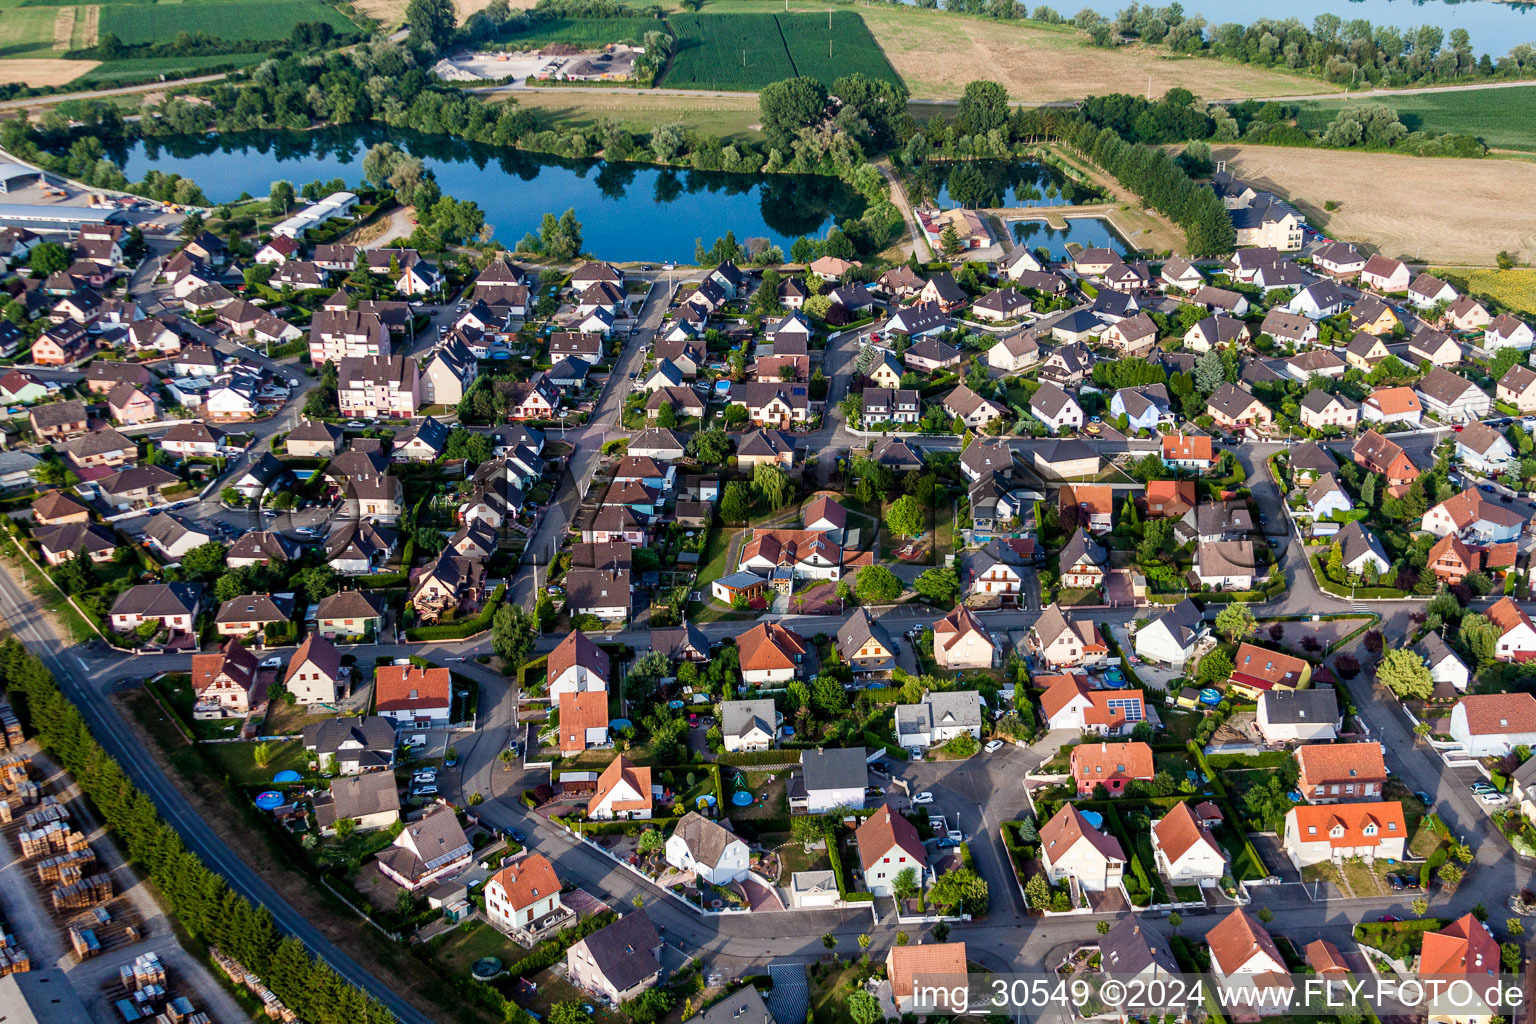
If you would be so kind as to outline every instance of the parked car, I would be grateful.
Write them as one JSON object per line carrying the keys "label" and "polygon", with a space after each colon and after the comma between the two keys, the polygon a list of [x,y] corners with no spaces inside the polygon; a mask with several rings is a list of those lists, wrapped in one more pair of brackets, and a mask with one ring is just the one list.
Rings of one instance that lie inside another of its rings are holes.
{"label": "parked car", "polygon": [[941,849],[955,848],[961,845],[961,840],[946,836],[937,841],[936,846]]}
{"label": "parked car", "polygon": [[990,753],[994,752],[1003,746],[1003,741],[999,739],[993,739],[986,744],[984,748],[985,752]]}
{"label": "parked car", "polygon": [[1478,793],[1479,800],[1484,804],[1488,806],[1501,806],[1508,803],[1509,799],[1506,795],[1496,792]]}
{"label": "parked car", "polygon": [[1394,891],[1401,891],[1404,887],[1402,881],[1396,874],[1390,874],[1385,876],[1390,888]]}
{"label": "parked car", "polygon": [[411,792],[412,796],[434,796],[438,794],[438,787],[434,784],[424,784],[413,788]]}
{"label": "parked car", "polygon": [[282,663],[281,657],[274,655],[261,661],[259,667],[265,669],[271,669],[280,667]]}
{"label": "parked car", "polygon": [[921,791],[912,800],[913,805],[918,806],[931,805],[934,801],[934,794],[930,791]]}
{"label": "parked car", "polygon": [[1497,792],[1496,788],[1489,783],[1484,781],[1479,781],[1471,784],[1470,791],[1478,795]]}

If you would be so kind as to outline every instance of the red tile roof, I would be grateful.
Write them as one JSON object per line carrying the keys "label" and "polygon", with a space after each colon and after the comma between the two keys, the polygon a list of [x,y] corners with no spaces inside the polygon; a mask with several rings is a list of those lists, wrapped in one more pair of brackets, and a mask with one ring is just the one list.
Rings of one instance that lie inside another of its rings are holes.
{"label": "red tile roof", "polygon": [[448,668],[421,668],[412,665],[404,666],[381,666],[376,669],[375,691],[376,709],[380,712],[417,710],[449,707],[451,700],[451,680]]}
{"label": "red tile roof", "polygon": [[[1393,839],[1406,839],[1407,831],[1401,803],[1374,801],[1348,804],[1300,805],[1292,808],[1287,817],[1294,816],[1299,839],[1303,842],[1320,842],[1327,840],[1332,848],[1374,847]],[[1374,826],[1374,833],[1366,831]]]}
{"label": "red tile roof", "polygon": [[903,816],[893,813],[888,805],[884,805],[864,822],[856,832],[856,840],[863,869],[867,872],[894,847],[898,847],[920,864],[926,862],[926,852],[915,826]]}
{"label": "red tile roof", "polygon": [[506,891],[508,900],[514,910],[522,910],[553,894],[559,893],[561,886],[552,864],[544,855],[534,853],[504,866],[492,877],[492,884],[499,884]]}

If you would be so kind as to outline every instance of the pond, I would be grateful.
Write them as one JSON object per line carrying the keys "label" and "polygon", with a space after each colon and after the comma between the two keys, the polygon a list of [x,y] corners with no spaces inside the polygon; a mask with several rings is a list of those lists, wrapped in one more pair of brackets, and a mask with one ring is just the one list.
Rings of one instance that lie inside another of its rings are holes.
{"label": "pond", "polygon": [[529,231],[537,229],[544,213],[574,208],[582,226],[584,248],[600,258],[618,261],[692,261],[697,240],[707,245],[730,230],[739,241],[765,237],[786,251],[797,236],[821,237],[834,221],[860,216],[864,199],[839,179],[807,175],[742,175],[590,160],[573,161],[378,126],[358,126],[303,132],[245,133],[138,140],[112,155],[132,181],[152,168],[194,179],[214,203],[236,200],[242,193],[265,197],[273,181],[288,180],[297,185],[340,178],[352,186],[362,181],[362,163],[370,145],[387,140],[422,159],[446,194],[479,203],[501,244],[513,246]]}
{"label": "pond", "polygon": [[940,209],[962,206],[975,208],[1022,207],[1056,207],[1086,204],[1103,198],[1096,188],[1069,180],[1057,167],[1029,161],[978,160],[954,163],[931,162],[908,171],[902,180],[909,199],[915,205],[931,198]]}
{"label": "pond", "polygon": [[1032,249],[1045,248],[1049,250],[1054,261],[1068,259],[1067,243],[1075,243],[1085,248],[1108,248],[1123,254],[1131,249],[1124,240],[1102,217],[1072,217],[1066,219],[1064,228],[1053,227],[1043,219],[1006,221],[1016,244],[1026,246]]}

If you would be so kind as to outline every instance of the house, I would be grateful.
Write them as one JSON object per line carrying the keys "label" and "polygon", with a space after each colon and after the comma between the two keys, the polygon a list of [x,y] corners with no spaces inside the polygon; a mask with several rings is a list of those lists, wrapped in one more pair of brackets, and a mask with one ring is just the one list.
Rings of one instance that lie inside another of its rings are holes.
{"label": "house", "polygon": [[967,591],[972,594],[998,595],[1003,602],[1015,599],[1021,594],[1025,571],[1023,559],[1009,545],[994,539],[989,541],[970,557],[970,568],[971,580]]}
{"label": "house", "polygon": [[416,360],[411,357],[382,355],[342,358],[338,368],[338,399],[341,415],[347,418],[411,418],[421,403],[421,385]]}
{"label": "house", "polygon": [[1224,383],[1209,396],[1207,410],[1217,425],[1235,432],[1242,428],[1267,428],[1273,423],[1273,413],[1249,392],[1230,383]]}
{"label": "house", "polygon": [[1484,500],[1482,493],[1475,488],[1469,488],[1431,508],[1420,521],[1420,528],[1438,537],[1454,534],[1470,544],[1486,545],[1516,540],[1526,529],[1526,519],[1512,508]]}
{"label": "house", "polygon": [[1465,692],[1470,682],[1470,673],[1467,667],[1446,643],[1439,633],[1430,632],[1414,648],[1422,656],[1430,670],[1432,681],[1437,687],[1441,684],[1450,684],[1456,691]]}
{"label": "house", "polygon": [[1344,395],[1332,395],[1314,388],[1299,403],[1299,419],[1304,426],[1317,430],[1334,429],[1352,433],[1359,421],[1360,406]]}
{"label": "house", "polygon": [[1468,424],[1462,432],[1455,434],[1455,454],[1461,463],[1483,474],[1496,474],[1505,470],[1516,458],[1515,449],[1499,431],[1481,422],[1473,422]]}
{"label": "house", "polygon": [[601,336],[594,334],[584,334],[580,332],[555,332],[549,336],[549,359],[552,363],[564,358],[579,358],[591,364],[596,364],[602,361],[603,353],[603,342]]}
{"label": "house", "polygon": [[[1502,951],[1486,925],[1469,912],[1440,930],[1423,932],[1417,973],[1420,978],[1432,978],[1435,985],[1445,985],[1460,975],[1480,993],[1490,977],[1501,973]],[[1493,1015],[1472,1013],[1465,1004],[1450,1008],[1435,1005],[1441,1000],[1451,998],[1432,988],[1429,1020],[1438,1024],[1487,1024]],[[1475,1001],[1478,997],[1474,996],[1473,1008],[1485,1008]]]}
{"label": "house", "polygon": [[556,700],[563,694],[594,690],[606,691],[610,688],[611,670],[609,655],[578,630],[572,630],[549,655],[546,664],[549,696]]}
{"label": "house", "polygon": [[862,420],[865,424],[886,423],[916,424],[919,420],[921,412],[920,392],[916,390],[896,390],[877,388],[864,388],[863,393]]}
{"label": "house", "polygon": [[9,404],[27,404],[40,401],[50,394],[48,388],[38,378],[22,371],[11,369],[0,377],[0,399]]}
{"label": "house", "polygon": [[536,930],[536,924],[562,911],[561,884],[549,859],[541,854],[533,853],[505,863],[488,881],[485,888],[485,913],[492,926],[505,934],[530,933]]}
{"label": "house", "polygon": [[690,811],[678,820],[671,836],[665,842],[664,855],[667,863],[681,871],[691,871],[706,882],[719,886],[730,885],[750,872],[750,853],[748,845],[726,828],[694,811]]}
{"label": "house", "polygon": [[1369,471],[1382,474],[1386,479],[1389,494],[1400,497],[1419,476],[1420,472],[1401,447],[1373,430],[1366,430],[1351,448],[1351,455],[1354,462]]}
{"label": "house", "polygon": [[1398,423],[1416,427],[1420,425],[1423,408],[1418,396],[1410,386],[1377,388],[1361,403],[1361,415],[1367,423]]}
{"label": "house", "polygon": [[668,461],[679,461],[685,456],[687,445],[687,436],[666,428],[650,428],[633,435],[626,451],[631,455]]}
{"label": "house", "polygon": [[146,543],[158,551],[167,559],[178,561],[196,547],[213,542],[213,535],[172,513],[160,512],[150,518],[143,529]]}
{"label": "house", "polygon": [[1303,659],[1273,651],[1245,642],[1240,645],[1234,658],[1234,671],[1230,679],[1230,686],[1239,693],[1254,699],[1266,691],[1304,688],[1311,679],[1311,665]]}
{"label": "house", "polygon": [[1039,831],[1040,845],[1040,858],[1048,879],[1053,883],[1076,882],[1078,888],[1092,892],[1104,892],[1118,888],[1121,884],[1127,858],[1118,840],[1093,827],[1071,802],[1067,802]]}
{"label": "house", "polygon": [[1408,361],[1415,366],[1427,361],[1434,366],[1450,368],[1460,364],[1462,356],[1462,350],[1460,345],[1454,338],[1442,331],[1426,328],[1418,331],[1409,342],[1407,350]]}
{"label": "house", "polygon": [[1492,415],[1492,399],[1474,383],[1438,366],[1418,382],[1416,390],[1425,410],[1438,416],[1441,420],[1454,423],[1466,422]]}
{"label": "house", "polygon": [[1295,447],[1290,454],[1289,465],[1297,483],[1305,484],[1322,476],[1336,472],[1339,466],[1327,450],[1315,442],[1308,442]]}
{"label": "house", "polygon": [[744,682],[749,685],[763,685],[788,681],[798,676],[808,647],[807,642],[793,631],[772,622],[762,622],[737,638],[740,667]]}
{"label": "house", "polygon": [[[1358,858],[1370,863],[1379,858],[1391,861],[1401,860],[1406,846],[1407,830],[1401,803],[1393,801],[1363,803],[1342,803],[1329,806],[1294,806],[1286,813],[1283,837],[1284,850],[1298,870],[1309,865],[1329,862],[1341,864],[1346,860]],[[1325,749],[1318,747],[1307,747],[1302,749]]]}
{"label": "house", "polygon": [[1461,296],[1452,302],[1446,311],[1445,318],[1453,328],[1459,331],[1468,332],[1489,326],[1493,317],[1485,305],[1469,296]]}
{"label": "house", "polygon": [[255,500],[270,492],[275,493],[282,485],[291,481],[293,477],[291,469],[269,452],[263,452],[249,460],[247,469],[235,479],[232,487],[248,500]]}
{"label": "house", "polygon": [[376,313],[344,309],[338,310],[318,310],[310,321],[309,348],[312,365],[321,366],[326,362],[340,363],[345,359],[386,358],[391,355],[392,345],[388,328]]}
{"label": "house", "polygon": [[796,446],[793,436],[777,430],[759,429],[741,436],[737,443],[737,458],[739,469],[755,469],[757,465],[765,464],[793,468]]}
{"label": "house", "polygon": [[1318,335],[1317,323],[1310,318],[1289,312],[1282,308],[1276,307],[1267,312],[1259,328],[1260,334],[1269,336],[1277,343],[1283,346],[1304,347],[1316,342]]}
{"label": "house", "polygon": [[433,462],[444,453],[450,432],[449,427],[434,417],[429,416],[422,420],[416,421],[396,436],[390,455],[393,461]]}
{"label": "house", "polygon": [[1060,385],[1079,384],[1086,380],[1095,361],[1093,353],[1079,338],[1091,338],[1104,329],[1104,323],[1096,317],[1080,310],[1068,320],[1058,321],[1051,328],[1053,337],[1066,342],[1049,353],[1041,367],[1040,377]]}
{"label": "house", "polygon": [[705,363],[706,358],[702,343],[691,339],[671,341],[664,339],[656,339],[652,345],[652,352],[658,364],[663,361],[671,363],[685,380],[695,378]]}
{"label": "house", "polygon": [[1248,540],[1229,541],[1202,541],[1197,545],[1194,573],[1202,585],[1217,589],[1248,590],[1252,589],[1257,571],[1254,545]]}
{"label": "house", "polygon": [[855,676],[888,675],[896,666],[897,646],[881,623],[873,617],[864,606],[854,610],[837,631],[837,647],[843,661],[852,668]]}
{"label": "house", "polygon": [[1030,399],[1030,412],[1054,433],[1066,428],[1081,428],[1085,421],[1085,415],[1080,405],[1069,395],[1055,384],[1047,381],[1042,384]]}
{"label": "house", "polygon": [[1064,485],[1059,491],[1058,498],[1062,513],[1075,513],[1078,522],[1095,532],[1108,532],[1112,526],[1114,491],[1110,485],[1081,485]]}
{"label": "house", "polygon": [[82,522],[75,522],[37,529],[33,535],[47,564],[57,566],[73,559],[83,551],[88,561],[98,563],[111,560],[115,554],[118,546],[116,538],[110,530],[99,525]]}
{"label": "house", "polygon": [[1496,383],[1496,400],[1515,406],[1522,413],[1536,412],[1536,372],[1524,364],[1513,364]]}
{"label": "house", "polygon": [[1165,815],[1151,823],[1151,843],[1155,868],[1173,885],[1216,886],[1228,872],[1227,858],[1222,848],[1212,836],[1207,826],[1196,817],[1189,802],[1179,802],[1170,807]]}
{"label": "house", "polygon": [[968,735],[975,739],[981,738],[983,724],[982,699],[977,690],[943,692],[928,692],[917,704],[897,704],[895,715],[895,730],[898,743],[906,749],[918,751],[947,742],[961,735]]}
{"label": "house", "polygon": [[936,1010],[947,1013],[965,1012],[966,1006],[951,1005],[950,993],[963,990],[968,1007],[969,1002],[967,949],[963,942],[923,943],[891,947],[885,962],[892,1002],[900,1014],[917,1014]]}
{"label": "house", "polygon": [[1335,536],[1333,542],[1340,546],[1345,571],[1351,575],[1369,577],[1373,571],[1377,579],[1388,572],[1391,564],[1377,538],[1363,527],[1359,521],[1347,523]]}
{"label": "house", "polygon": [[1382,293],[1407,292],[1412,278],[1412,273],[1404,262],[1379,255],[1369,257],[1360,272],[1359,281],[1361,288],[1370,288]]}
{"label": "house", "polygon": [[608,696],[607,691],[590,690],[560,694],[556,704],[558,715],[558,745],[563,756],[575,756],[590,748],[607,744],[609,727]]}
{"label": "house", "polygon": [[262,715],[266,707],[268,686],[260,672],[256,655],[231,637],[216,653],[193,653],[191,661],[191,687],[195,695],[194,718],[201,714],[211,717]]}
{"label": "house", "polygon": [[1108,655],[1108,647],[1092,620],[1072,620],[1054,602],[1044,610],[1032,629],[1029,640],[1030,648],[1040,655],[1045,664],[1051,667],[1073,666],[1098,663]]}
{"label": "house", "polygon": [[907,368],[930,373],[938,370],[957,367],[962,363],[960,349],[932,337],[927,337],[914,343],[902,353],[902,359]]}
{"label": "house", "polygon": [[138,456],[138,448],[136,443],[115,429],[105,428],[72,438],[61,446],[71,468],[77,472],[98,467],[121,468],[134,462]]}
{"label": "house", "polygon": [[262,633],[270,627],[286,625],[290,621],[293,608],[292,595],[247,594],[224,601],[215,616],[218,635],[225,637],[236,637]]}
{"label": "house", "polygon": [[910,341],[943,333],[954,328],[954,322],[936,302],[918,302],[913,305],[895,309],[885,321],[874,328],[874,332],[885,338],[892,336],[906,336]]}
{"label": "house", "polygon": [[1200,610],[1191,599],[1187,598],[1169,608],[1136,631],[1134,639],[1135,651],[1138,657],[1154,663],[1181,666],[1187,661],[1197,642],[1209,632]]}
{"label": "house", "polygon": [[427,403],[454,407],[462,400],[477,376],[477,362],[473,354],[457,338],[450,338],[435,348],[427,357],[421,373],[421,400]]}
{"label": "house", "polygon": [[394,726],[390,721],[379,716],[349,717],[330,718],[305,724],[302,737],[305,750],[314,755],[323,772],[333,769],[344,776],[364,772],[384,772],[393,783],[393,774],[387,770],[393,769],[396,738]]}
{"label": "house", "polygon": [[902,815],[893,813],[889,805],[883,805],[864,821],[854,834],[866,889],[878,898],[892,896],[894,883],[903,872],[911,870],[920,886],[926,870],[926,850],[915,826]]}
{"label": "house", "polygon": [[159,445],[162,449],[184,458],[195,456],[215,456],[222,444],[225,436],[224,431],[195,420],[174,425],[160,439]]}
{"label": "house", "polygon": [[376,713],[395,722],[400,727],[430,728],[447,726],[450,721],[452,699],[450,671],[446,668],[390,665],[376,667],[374,699]]}
{"label": "house", "polygon": [[1011,287],[1003,287],[980,297],[972,304],[971,313],[975,319],[996,322],[1017,319],[1032,309],[1032,303],[1029,298]]}
{"label": "house", "polygon": [[1103,786],[1111,797],[1124,794],[1126,784],[1132,781],[1150,781],[1154,774],[1152,748],[1145,743],[1133,741],[1129,742],[1112,743],[1084,743],[1072,748],[1070,759],[1070,770],[1075,782],[1077,794],[1083,797],[1093,796],[1098,786]]}
{"label": "house", "polygon": [[340,653],[327,637],[312,634],[303,641],[288,664],[284,677],[285,688],[301,705],[322,704],[334,704],[345,695],[351,671],[342,667]]}
{"label": "house", "polygon": [[1126,417],[1126,429],[1156,431],[1161,424],[1176,422],[1176,417],[1172,412],[1171,399],[1164,384],[1154,384],[1138,387],[1117,389],[1110,401],[1108,414],[1112,417]]}
{"label": "house", "polygon": [[33,432],[41,443],[63,440],[86,431],[88,420],[85,404],[77,399],[34,406],[28,412],[28,419]]}
{"label": "house", "polygon": [[1062,586],[1074,588],[1095,588],[1103,585],[1105,573],[1109,566],[1109,557],[1107,551],[1082,529],[1077,529],[1059,556],[1059,564]]}
{"label": "house", "polygon": [[1249,339],[1251,332],[1246,322],[1235,317],[1219,313],[1200,320],[1186,332],[1183,339],[1186,348],[1193,352],[1202,353],[1243,343]]}
{"label": "house", "polygon": [[1297,788],[1303,799],[1312,804],[1322,804],[1382,799],[1387,778],[1382,745],[1376,742],[1312,744],[1299,747],[1294,754],[1299,770]]}
{"label": "house", "polygon": [[933,624],[933,657],[940,668],[955,670],[992,668],[999,654],[999,649],[976,614],[962,603],[950,613]]}
{"label": "house", "polygon": [[1529,693],[1516,692],[1504,694],[1468,694],[1461,697],[1452,709],[1449,733],[1466,755],[1474,757],[1500,757],[1513,751],[1516,747],[1536,745],[1536,697]]}
{"label": "house", "polygon": [[114,632],[126,634],[143,624],[152,622],[174,634],[191,632],[202,608],[202,585],[193,583],[137,584],[119,595],[109,614],[110,627]]}
{"label": "house", "polygon": [[658,981],[661,969],[659,958],[663,942],[643,910],[636,910],[576,942],[567,951],[566,962],[569,979],[580,988],[606,998],[609,1004],[616,1007],[638,996]]}
{"label": "house", "polygon": [[1040,362],[1042,358],[1042,351],[1036,334],[1030,329],[1021,329],[1006,334],[987,350],[986,360],[989,366],[1010,373],[1018,373]]}
{"label": "house", "polygon": [[840,580],[857,567],[873,563],[873,552],[859,552],[844,548],[838,541],[837,533],[813,529],[757,529],[740,550],[737,568],[776,578],[779,589],[789,589],[794,579]]}
{"label": "house", "polygon": [[399,820],[400,808],[398,787],[392,773],[380,771],[341,777],[330,781],[326,793],[317,795],[312,804],[321,834],[336,835],[340,821],[350,819],[356,831],[363,832],[392,827]]}
{"label": "house", "polygon": [[1254,273],[1251,283],[1263,290],[1265,294],[1276,291],[1293,291],[1299,289],[1307,282],[1301,270],[1295,263],[1288,261],[1276,261],[1259,267]]}
{"label": "house", "polygon": [[1352,364],[1366,371],[1386,357],[1387,353],[1384,345],[1377,336],[1390,333],[1401,324],[1394,311],[1382,300],[1372,295],[1363,295],[1350,309],[1350,327],[1359,333],[1346,350],[1352,355],[1357,352],[1369,353],[1364,360],[1351,359]]}
{"label": "house", "polygon": [[381,600],[367,592],[344,590],[321,599],[317,606],[315,623],[318,635],[331,639],[338,637],[372,637],[377,635],[383,624],[384,614]]}
{"label": "house", "polygon": [[1144,915],[1126,914],[1119,917],[1108,931],[1099,937],[1100,962],[1102,971],[1108,976],[1123,982],[1169,980],[1180,971],[1167,938],[1154,929]]}
{"label": "house", "polygon": [[1315,520],[1326,520],[1351,511],[1354,506],[1346,491],[1330,472],[1318,477],[1305,493],[1306,511]]}
{"label": "house", "polygon": [[[1009,415],[1009,410],[998,402],[983,397],[963,383],[944,397],[943,408],[951,417],[959,419],[970,429],[980,428]],[[1072,418],[1072,409],[1076,410],[1077,424],[1081,423],[1082,412],[1075,402],[1063,394],[1067,403],[1057,411],[1068,421]]]}
{"label": "house", "polygon": [[1342,311],[1345,304],[1343,293],[1333,281],[1324,279],[1314,282],[1296,294],[1286,307],[1289,312],[1305,316],[1315,321],[1325,319]]}
{"label": "house", "polygon": [[34,522],[39,526],[50,526],[87,523],[90,518],[90,510],[59,491],[48,491],[33,502],[30,506]]}
{"label": "house", "polygon": [[1216,460],[1212,438],[1208,434],[1187,435],[1181,433],[1163,435],[1161,439],[1162,461],[1167,468],[1192,470],[1198,473],[1208,472],[1214,467]]}
{"label": "house", "polygon": [[1089,688],[1086,675],[1066,674],[1051,676],[1036,676],[1037,681],[1046,684],[1047,688],[1041,696],[1041,705],[1051,729],[1075,729],[1087,734],[1102,736],[1117,736],[1130,733],[1138,723],[1147,719],[1142,690],[1102,690]]}
{"label": "house", "polygon": [[1259,733],[1268,744],[1324,742],[1333,742],[1342,728],[1342,717],[1333,687],[1318,687],[1298,690],[1269,690],[1260,695],[1255,720]]}
{"label": "house", "polygon": [[648,819],[652,816],[653,796],[650,767],[637,767],[621,754],[600,774],[595,792],[587,806],[588,817],[594,820],[633,819]]}
{"label": "house", "polygon": [[866,751],[863,747],[806,749],[801,752],[801,771],[791,778],[790,789],[791,810],[797,809],[797,804],[803,804],[804,813],[819,814],[842,808],[862,809],[868,780]]}
{"label": "house", "polygon": [[340,448],[344,433],[339,427],[316,420],[302,419],[299,423],[287,436],[284,443],[287,453],[294,456],[309,458],[326,458],[336,455]]}
{"label": "house", "polygon": [[30,351],[31,362],[41,366],[70,366],[86,356],[91,350],[90,337],[84,327],[77,323],[67,322],[47,328],[34,342]]}
{"label": "house", "polygon": [[[697,1014],[699,1024],[776,1024],[776,1020],[757,988],[751,984],[744,984]],[[806,873],[796,873],[796,878]]]}
{"label": "house", "polygon": [[631,573],[627,570],[574,569],[567,573],[565,584],[567,609],[573,614],[590,614],[609,621],[627,620],[631,610]]}
{"label": "house", "polygon": [[438,804],[430,807],[421,818],[405,827],[388,847],[377,854],[376,860],[382,873],[393,882],[409,892],[418,892],[439,880],[457,874],[473,861],[473,847],[451,806]]}
{"label": "house", "polygon": [[1230,986],[1251,986],[1259,990],[1247,998],[1259,1014],[1280,1012],[1275,1007],[1286,1005],[1283,1000],[1277,1000],[1274,993],[1267,998],[1259,998],[1264,991],[1294,988],[1289,976],[1286,962],[1272,938],[1246,909],[1238,907],[1207,931],[1206,938],[1213,972],[1220,981]]}
{"label": "house", "polygon": [[1342,278],[1352,277],[1359,274],[1366,267],[1367,260],[1349,243],[1334,241],[1318,246],[1313,252],[1312,258],[1314,267],[1332,276]]}
{"label": "house", "polygon": [[770,749],[778,739],[780,714],[775,709],[772,697],[746,700],[729,700],[721,702],[721,730],[724,747],[727,752],[752,751],[762,751]]}
{"label": "house", "polygon": [[365,575],[383,567],[393,554],[398,544],[398,536],[394,531],[378,527],[370,521],[334,522],[325,544],[326,564],[337,573],[347,575]]}

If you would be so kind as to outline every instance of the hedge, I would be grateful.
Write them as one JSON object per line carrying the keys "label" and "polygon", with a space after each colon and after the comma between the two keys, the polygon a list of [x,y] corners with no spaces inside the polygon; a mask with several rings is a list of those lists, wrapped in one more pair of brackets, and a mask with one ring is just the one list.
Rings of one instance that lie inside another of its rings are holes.
{"label": "hedge", "polygon": [[1420,866],[1420,885],[1424,892],[1428,893],[1433,874],[1448,861],[1449,852],[1447,848],[1441,847],[1432,852],[1431,856]]}
{"label": "hedge", "polygon": [[1256,754],[1228,754],[1208,755],[1206,759],[1210,766],[1219,769],[1235,768],[1244,769],[1276,769],[1293,762],[1293,755],[1285,751],[1273,751]]}
{"label": "hedge", "polygon": [[612,911],[605,910],[582,921],[575,927],[566,929],[535,947],[526,956],[512,964],[507,970],[510,976],[522,978],[549,968],[561,960],[570,946],[617,919]]}
{"label": "hedge", "polygon": [[[787,766],[800,764],[799,750],[783,750],[775,749],[763,751],[743,751],[722,753],[715,758],[718,763],[730,766]],[[541,662],[546,660],[547,656],[537,660]],[[520,688],[522,683],[521,675],[519,681]]]}
{"label": "hedge", "polygon": [[489,599],[479,613],[471,619],[458,623],[418,627],[406,630],[407,640],[420,641],[463,639],[490,628],[494,615],[505,593],[506,588],[505,584],[498,584]]}
{"label": "hedge", "polygon": [[849,892],[845,871],[836,839],[833,819],[828,817],[823,820],[828,857],[842,898],[846,902],[873,902],[874,894],[867,892]]}

